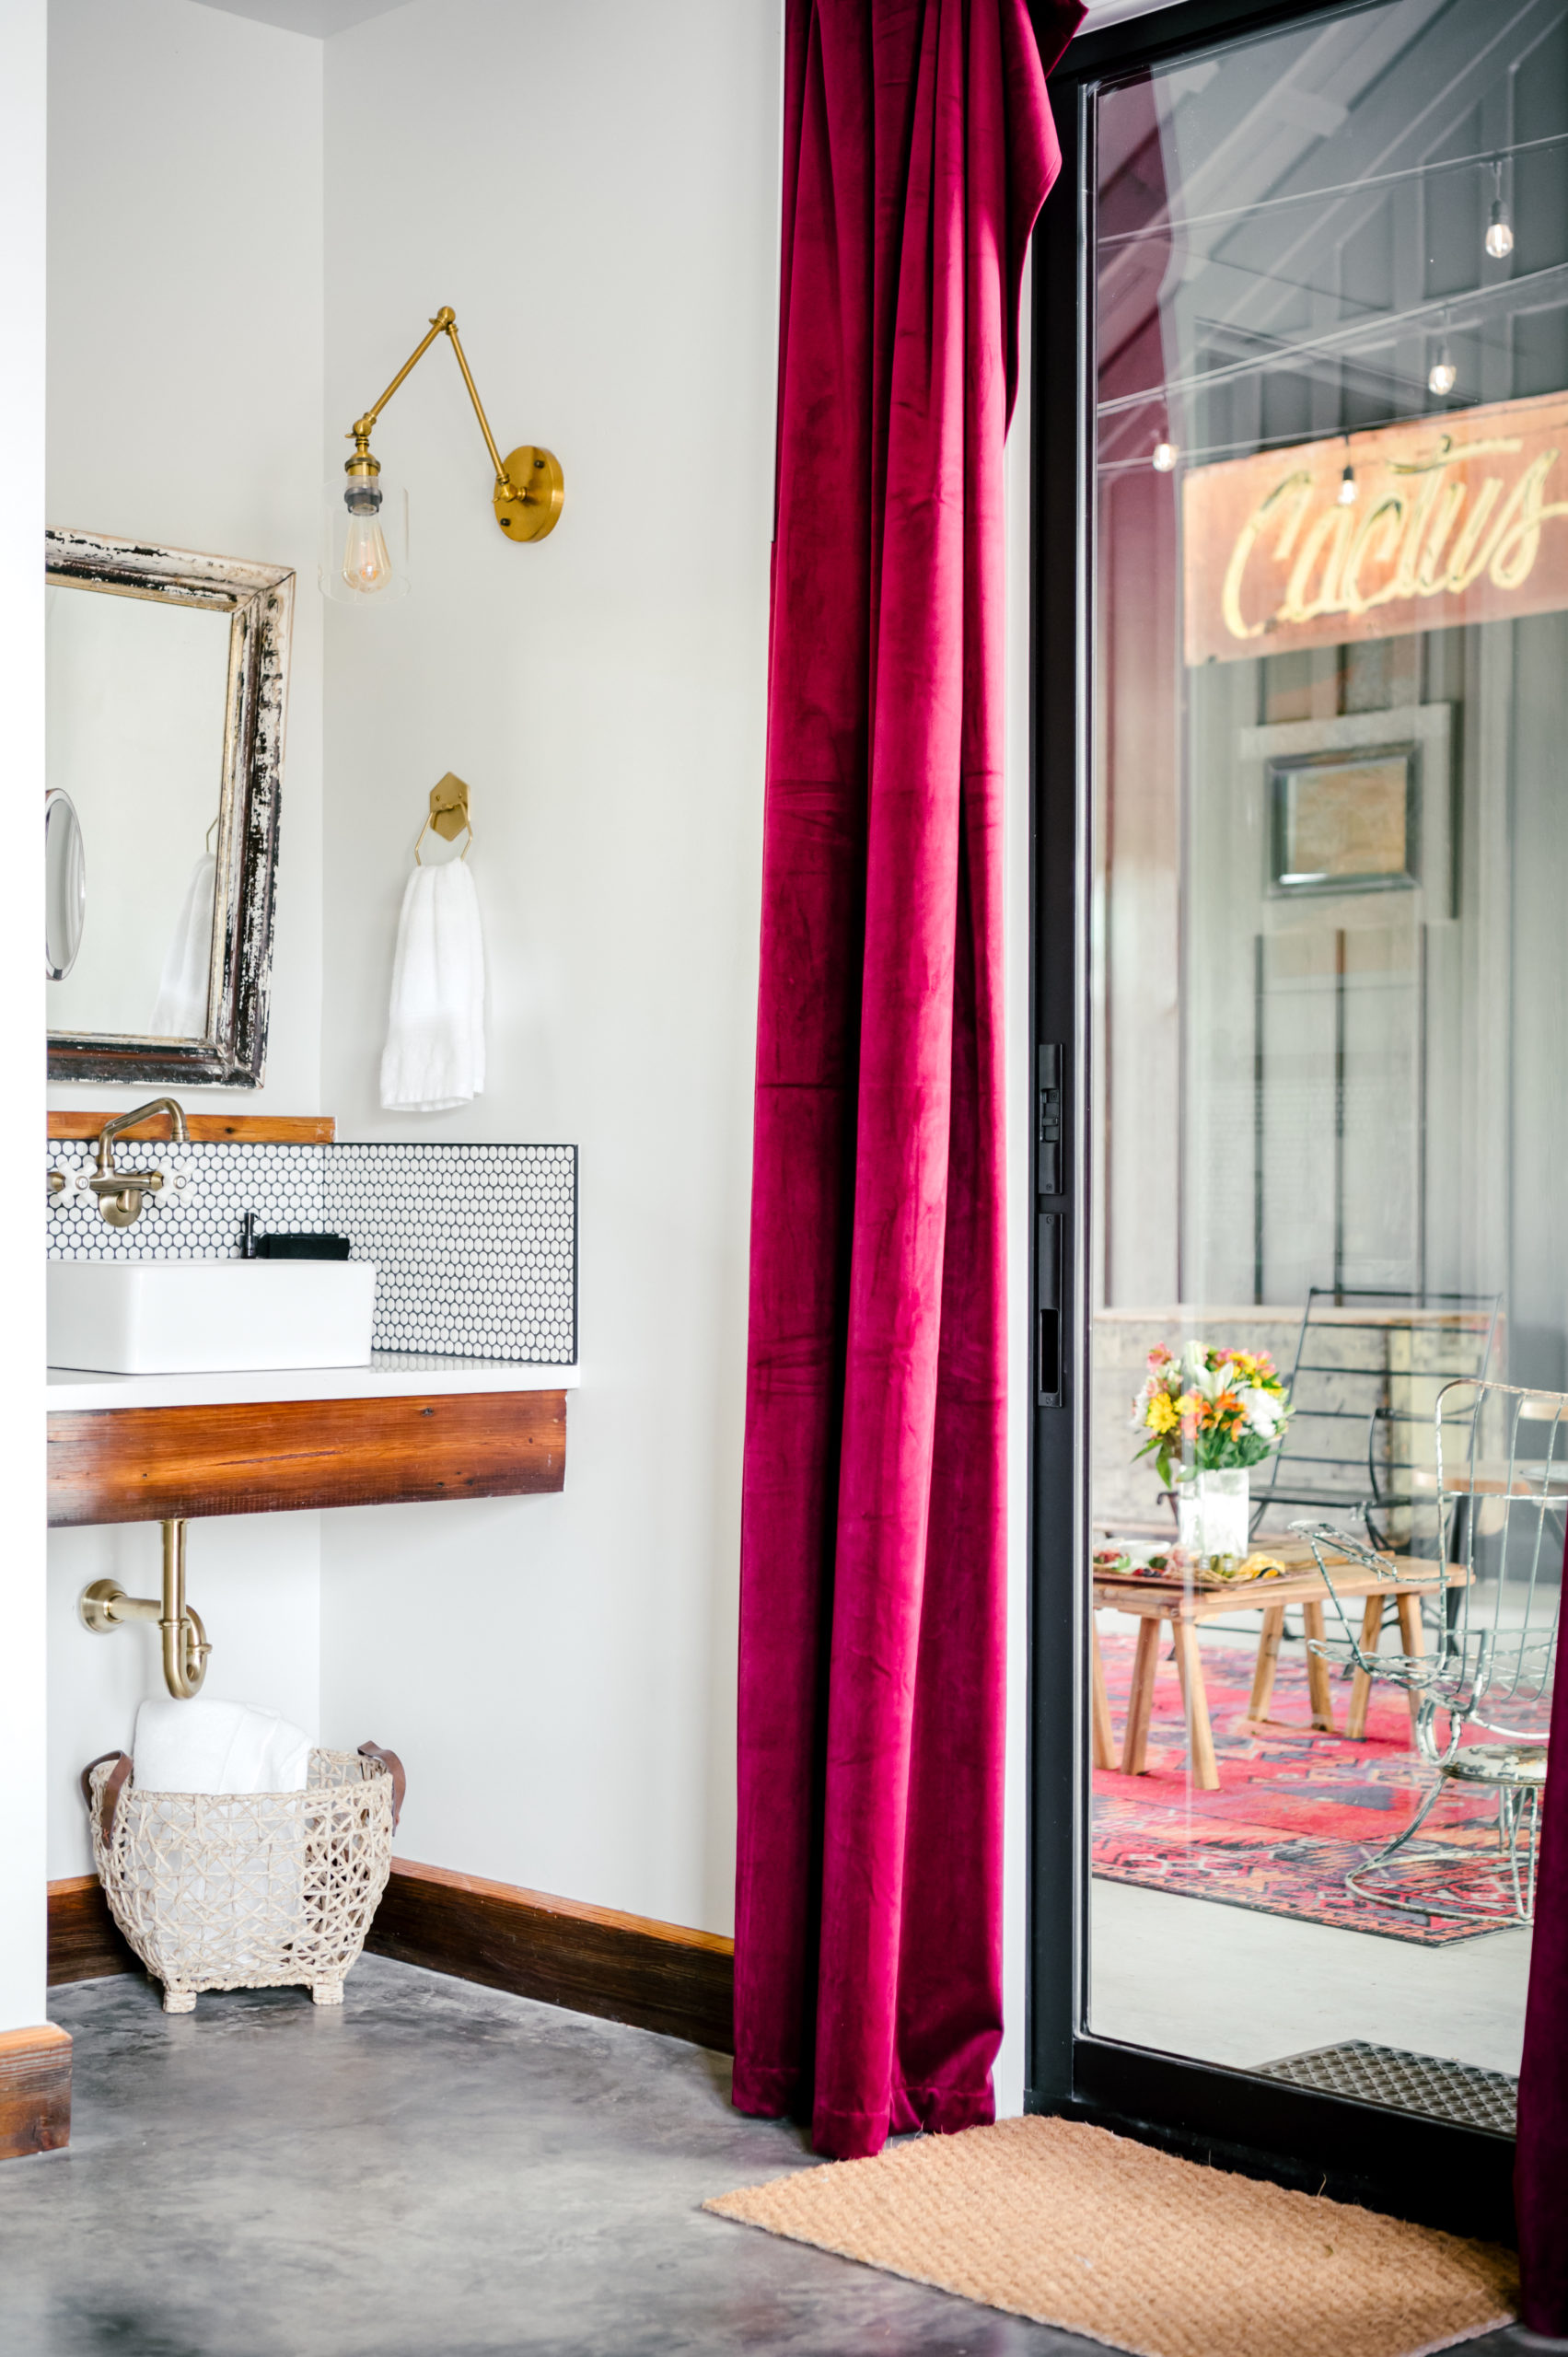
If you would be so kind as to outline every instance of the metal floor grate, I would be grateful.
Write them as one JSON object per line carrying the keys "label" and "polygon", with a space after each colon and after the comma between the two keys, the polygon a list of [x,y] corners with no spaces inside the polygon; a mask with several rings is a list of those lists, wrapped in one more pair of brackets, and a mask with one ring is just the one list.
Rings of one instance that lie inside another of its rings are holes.
{"label": "metal floor grate", "polygon": [[1515,2134],[1517,2081],[1506,2073],[1353,2039],[1260,2065],[1261,2075],[1510,2137]]}

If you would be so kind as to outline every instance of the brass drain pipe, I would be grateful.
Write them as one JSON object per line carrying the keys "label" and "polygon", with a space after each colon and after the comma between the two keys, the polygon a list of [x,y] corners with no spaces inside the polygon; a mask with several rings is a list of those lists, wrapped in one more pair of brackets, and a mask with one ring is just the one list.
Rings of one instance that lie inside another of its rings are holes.
{"label": "brass drain pipe", "polygon": [[106,1634],[133,1621],[156,1621],[160,1631],[164,1678],[169,1693],[177,1699],[192,1699],[203,1685],[211,1647],[199,1614],[186,1602],[186,1519],[182,1517],[162,1521],[162,1599],[130,1596],[113,1578],[96,1581],[84,1589],[77,1607],[82,1622],[93,1632]]}

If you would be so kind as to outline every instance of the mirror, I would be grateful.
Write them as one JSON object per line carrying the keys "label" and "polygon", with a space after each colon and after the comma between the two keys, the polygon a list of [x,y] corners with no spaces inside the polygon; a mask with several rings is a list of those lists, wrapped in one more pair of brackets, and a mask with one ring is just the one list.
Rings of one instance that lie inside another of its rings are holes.
{"label": "mirror", "polygon": [[51,1077],[254,1086],[263,1076],[286,671],[294,575],[285,569],[66,531],[46,535],[47,749],[46,760],[47,993]]}
{"label": "mirror", "polygon": [[64,981],[72,971],[80,948],[86,911],[86,869],[81,830],[75,807],[65,791],[49,788],[45,795],[45,887],[46,981]]}

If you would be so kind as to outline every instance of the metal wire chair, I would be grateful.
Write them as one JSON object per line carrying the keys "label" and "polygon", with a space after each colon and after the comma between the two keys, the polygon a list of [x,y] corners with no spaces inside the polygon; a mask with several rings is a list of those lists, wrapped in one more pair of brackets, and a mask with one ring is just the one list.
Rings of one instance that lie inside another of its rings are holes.
{"label": "metal wire chair", "polygon": [[[1409,1561],[1376,1552],[1326,1522],[1301,1521],[1291,1526],[1309,1541],[1342,1632],[1314,1643],[1313,1651],[1407,1690],[1413,1701],[1416,1750],[1436,1773],[1409,1825],[1344,1877],[1351,1892],[1411,1914],[1450,1916],[1498,1925],[1533,1921],[1537,1841],[1562,1597],[1565,1520],[1568,1516],[1568,1395],[1470,1379],[1446,1384],[1434,1408],[1435,1643],[1433,1651],[1383,1654],[1374,1614],[1357,1629],[1334,1588],[1334,1570],[1346,1557],[1391,1582],[1409,1573]],[[1454,1789],[1489,1790],[1496,1794],[1498,1845],[1512,1906],[1489,1899],[1478,1886],[1495,1879],[1496,1858],[1448,1843],[1411,1844],[1441,1799]],[[1501,1740],[1469,1741],[1477,1731]]]}
{"label": "metal wire chair", "polygon": [[1501,1302],[1497,1293],[1411,1292],[1314,1285],[1308,1292],[1287,1385],[1293,1414],[1275,1456],[1252,1481],[1253,1530],[1283,1506],[1358,1516],[1372,1549],[1407,1548],[1422,1485],[1432,1468],[1429,1447],[1434,1402],[1442,1387],[1458,1378],[1484,1379],[1495,1342]]}

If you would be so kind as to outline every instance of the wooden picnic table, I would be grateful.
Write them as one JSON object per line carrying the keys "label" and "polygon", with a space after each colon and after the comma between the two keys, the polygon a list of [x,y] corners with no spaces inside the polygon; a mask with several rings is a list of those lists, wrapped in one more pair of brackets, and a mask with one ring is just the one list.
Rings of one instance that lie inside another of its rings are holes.
{"label": "wooden picnic table", "polygon": [[[1144,1771],[1161,1625],[1169,1623],[1182,1691],[1192,1779],[1202,1790],[1217,1790],[1219,1779],[1197,1634],[1201,1623],[1245,1610],[1261,1611],[1262,1626],[1247,1716],[1251,1724],[1275,1728],[1290,1724],[1268,1717],[1287,1607],[1300,1606],[1308,1645],[1324,1636],[1324,1608],[1330,1593],[1307,1546],[1295,1542],[1269,1549],[1287,1564],[1282,1576],[1200,1587],[1178,1578],[1098,1571],[1093,1576],[1093,1604],[1138,1617],[1140,1623],[1119,1763],[1097,1634],[1091,1615],[1092,1665],[1091,1736],[1093,1765],[1136,1776]],[[1360,1643],[1367,1654],[1376,1651],[1385,1603],[1396,1602],[1402,1653],[1414,1655],[1424,1650],[1420,1602],[1441,1592],[1435,1566],[1411,1569],[1409,1578],[1388,1579],[1346,1558],[1342,1572],[1334,1564],[1334,1591],[1342,1598],[1365,1598]],[[1336,1736],[1330,1664],[1319,1653],[1307,1651],[1310,1732]],[[1365,1737],[1372,1679],[1359,1667],[1353,1676],[1345,1734],[1352,1741]],[[1461,1567],[1449,1565],[1447,1585],[1463,1585],[1468,1575]],[[1418,1704],[1409,1697],[1412,1724]]]}

